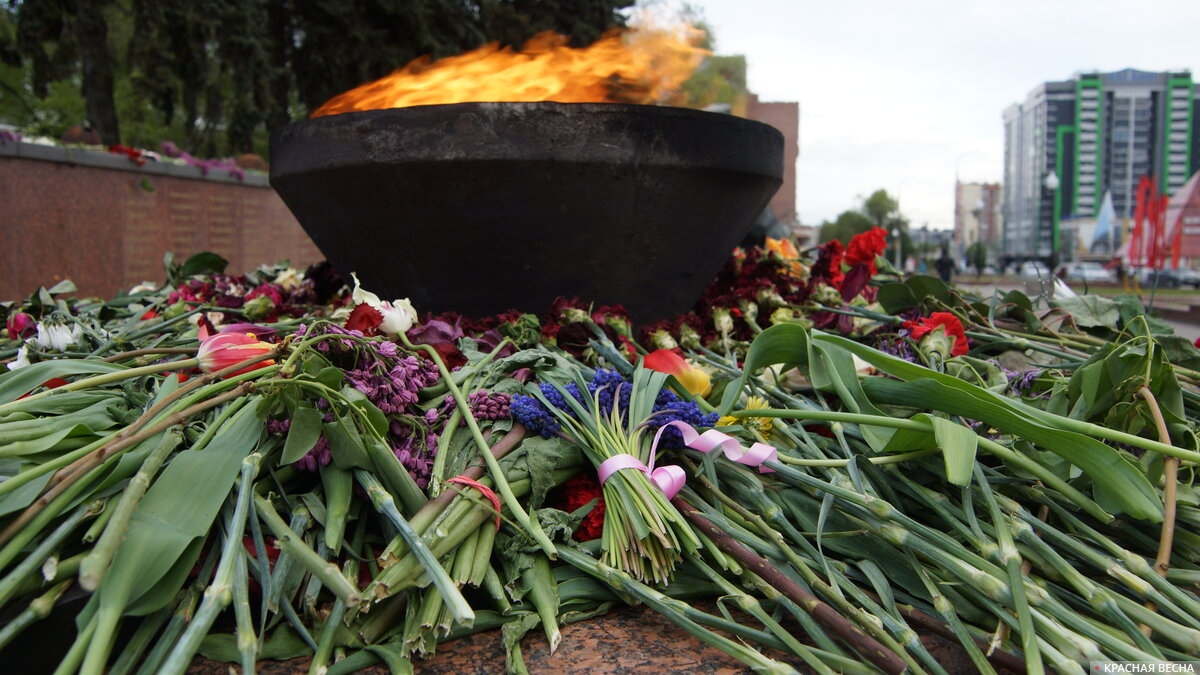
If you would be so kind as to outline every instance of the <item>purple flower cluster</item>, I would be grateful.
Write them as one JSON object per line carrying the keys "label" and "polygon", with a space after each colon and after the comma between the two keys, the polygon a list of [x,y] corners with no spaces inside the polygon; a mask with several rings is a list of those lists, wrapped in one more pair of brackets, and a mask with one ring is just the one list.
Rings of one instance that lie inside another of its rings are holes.
{"label": "purple flower cluster", "polygon": [[1031,369],[1017,372],[1004,369],[1004,373],[1008,379],[1009,383],[1009,388],[1015,395],[1026,396],[1034,395],[1033,389],[1036,379],[1043,373],[1043,369]]}
{"label": "purple flower cluster", "polygon": [[[633,385],[616,371],[602,369],[597,371],[584,392],[580,392],[577,385],[569,383],[562,388],[565,392],[588,408],[585,398],[594,398],[598,405],[596,414],[608,419],[615,405],[623,417],[627,413]],[[712,427],[719,417],[714,413],[704,414],[695,402],[683,400],[672,390],[662,388],[657,395],[651,416],[643,422],[648,429],[655,430],[672,421],[681,421],[695,427]],[[535,396],[519,395],[512,398],[511,413],[514,420],[544,437],[549,438],[561,433],[561,426],[554,413]],[[538,386],[545,399],[555,408],[573,417],[577,416],[561,391],[550,383],[542,383]],[[664,432],[661,441],[663,448],[683,448],[683,437],[678,430],[671,428]]]}
{"label": "purple flower cluster", "polygon": [[916,350],[911,340],[906,339],[909,331],[901,328],[896,337],[892,338],[883,338],[875,345],[877,349],[883,352],[907,361],[915,363],[919,362]]}
{"label": "purple flower cluster", "polygon": [[[439,410],[422,411],[418,406],[420,390],[437,382],[439,375],[436,365],[415,355],[402,352],[394,342],[379,340],[364,341],[353,339],[363,337],[361,331],[349,330],[331,324],[321,323],[311,327],[300,326],[297,336],[332,335],[345,338],[317,341],[315,348],[342,370],[347,381],[388,417],[390,425],[386,438],[397,458],[423,489],[427,485],[439,437],[434,431],[439,421]],[[323,455],[318,452],[315,461],[322,461]]]}
{"label": "purple flower cluster", "polygon": [[215,169],[224,170],[240,181],[245,179],[245,170],[239,166],[234,158],[210,159],[199,159],[182,150],[171,141],[163,141],[160,145],[161,152],[168,157],[180,160],[190,166],[194,166],[200,169],[203,175],[208,175],[209,171]]}
{"label": "purple flower cluster", "polygon": [[390,424],[389,435],[393,451],[397,459],[409,472],[418,486],[423,489],[427,486],[432,470],[438,442],[438,435],[432,431],[438,419],[437,410],[429,410],[422,417],[408,416],[394,418]]}
{"label": "purple flower cluster", "polygon": [[419,390],[436,382],[438,375],[436,366],[413,355],[403,357],[397,356],[394,342],[377,343],[383,348],[375,350],[379,357],[372,360],[365,360],[361,366],[345,370],[345,376],[355,389],[363,393],[385,414],[400,414],[413,411],[419,399]]}
{"label": "purple flower cluster", "polygon": [[[510,412],[512,397],[508,394],[501,392],[494,393],[483,390],[477,390],[470,393],[467,398],[470,411],[474,419],[492,421],[510,418]],[[442,415],[448,416],[457,408],[457,401],[451,397],[447,397],[442,407]],[[461,424],[465,424],[464,420]]]}

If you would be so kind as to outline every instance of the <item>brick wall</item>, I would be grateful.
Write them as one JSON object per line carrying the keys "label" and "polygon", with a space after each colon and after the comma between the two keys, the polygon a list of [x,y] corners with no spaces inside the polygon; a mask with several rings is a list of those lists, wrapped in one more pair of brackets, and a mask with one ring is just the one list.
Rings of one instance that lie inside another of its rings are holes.
{"label": "brick wall", "polygon": [[144,281],[160,283],[164,277],[162,259],[170,251],[179,261],[196,252],[211,251],[229,260],[228,272],[242,274],[262,264],[286,260],[300,268],[324,258],[262,175],[251,173],[242,182],[220,170],[205,177],[197,167],[152,162],[139,167],[126,158],[101,151],[35,145],[30,143],[7,143],[0,148],[0,301],[17,299],[66,278],[79,287],[79,295],[108,297]]}
{"label": "brick wall", "polygon": [[784,172],[783,182],[769,204],[777,219],[784,223],[791,225],[797,223],[797,201],[796,197],[797,185],[796,164],[799,154],[799,104],[795,102],[762,102],[752,93],[747,100],[745,116],[750,119],[771,125],[782,132],[784,136],[784,156],[783,160]]}

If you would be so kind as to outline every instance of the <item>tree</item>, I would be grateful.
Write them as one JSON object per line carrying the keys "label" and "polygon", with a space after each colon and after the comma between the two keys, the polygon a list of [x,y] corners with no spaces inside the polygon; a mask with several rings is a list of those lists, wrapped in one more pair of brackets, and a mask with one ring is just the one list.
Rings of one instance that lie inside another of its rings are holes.
{"label": "tree", "polygon": [[966,256],[968,265],[975,268],[977,276],[982,275],[983,269],[987,264],[987,246],[983,242],[975,241],[966,249]]}
{"label": "tree", "polygon": [[899,205],[898,200],[892,197],[884,190],[880,189],[872,193],[863,203],[862,211],[872,222],[877,227],[889,229],[899,214]]}
{"label": "tree", "polygon": [[106,0],[74,0],[69,3],[75,14],[75,31],[79,46],[82,89],[86,104],[88,120],[106,145],[119,144],[121,139],[114,97],[114,75],[109,53],[108,35],[109,31],[106,14],[111,3]]}
{"label": "tree", "polygon": [[870,230],[874,225],[873,221],[865,214],[860,211],[844,211],[835,221],[823,223],[820,229],[819,238],[821,243],[836,239],[846,243],[855,235]]}
{"label": "tree", "polygon": [[[20,0],[0,8],[0,86],[18,93],[19,102],[0,104],[0,120],[35,121],[35,109],[52,94],[56,82],[75,86],[86,101],[87,117],[108,143],[151,145],[165,139],[137,139],[136,133],[170,127],[189,153],[210,155],[262,151],[266,130],[302,116],[335,95],[386,74],[420,56],[440,57],[467,51],[491,40],[518,46],[539,31],[552,30],[572,36],[577,47],[589,44],[609,29],[624,24],[621,10],[633,5],[635,0],[580,0],[572,3],[550,0],[376,0],[352,3],[336,0]],[[70,122],[58,121],[62,128],[38,128],[38,133],[60,134]],[[19,61],[19,75],[9,70]]]}

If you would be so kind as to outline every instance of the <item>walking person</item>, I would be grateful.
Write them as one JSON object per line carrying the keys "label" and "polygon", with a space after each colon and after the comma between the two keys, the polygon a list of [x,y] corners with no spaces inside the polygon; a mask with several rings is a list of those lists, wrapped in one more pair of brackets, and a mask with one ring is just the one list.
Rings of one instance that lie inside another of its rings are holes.
{"label": "walking person", "polygon": [[957,270],[957,266],[954,259],[950,256],[947,247],[942,247],[941,251],[941,255],[935,262],[935,267],[942,281],[948,283],[952,280],[953,275]]}

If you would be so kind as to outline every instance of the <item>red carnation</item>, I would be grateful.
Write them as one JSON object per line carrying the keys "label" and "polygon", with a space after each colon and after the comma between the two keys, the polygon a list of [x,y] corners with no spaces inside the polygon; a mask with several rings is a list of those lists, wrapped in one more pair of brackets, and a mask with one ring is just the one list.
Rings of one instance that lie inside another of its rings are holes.
{"label": "red carnation", "polygon": [[947,312],[934,312],[929,317],[914,321],[907,321],[903,324],[910,332],[911,339],[918,340],[938,328],[942,328],[944,333],[955,340],[951,349],[951,356],[961,356],[968,353],[969,347],[962,323],[954,314]]}
{"label": "red carnation", "polygon": [[886,250],[887,244],[886,240],[887,232],[883,228],[873,227],[871,230],[855,235],[851,239],[845,254],[844,262],[852,267],[858,264],[866,264],[872,276],[876,273],[875,259]]}
{"label": "red carnation", "polygon": [[583,518],[581,523],[574,535],[575,540],[581,542],[587,541],[601,537],[603,532],[605,505],[601,487],[595,476],[585,470],[565,482],[560,488],[565,499],[561,509],[570,513],[599,497],[599,500],[589,513]]}
{"label": "red carnation", "polygon": [[356,305],[347,320],[345,326],[347,330],[357,330],[367,337],[376,336],[383,321],[383,314],[365,302]]}
{"label": "red carnation", "polygon": [[818,256],[811,272],[810,283],[824,282],[833,287],[840,290],[843,280],[842,265],[845,253],[843,245],[840,240],[833,239],[820,246],[818,250]]}

